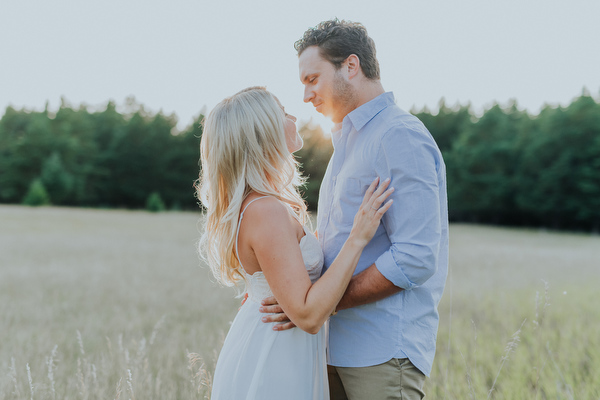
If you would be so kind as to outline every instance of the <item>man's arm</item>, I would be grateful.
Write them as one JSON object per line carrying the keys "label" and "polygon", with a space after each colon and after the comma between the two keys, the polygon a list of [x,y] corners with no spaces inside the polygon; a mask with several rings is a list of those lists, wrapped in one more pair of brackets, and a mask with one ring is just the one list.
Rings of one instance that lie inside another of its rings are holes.
{"label": "man's arm", "polygon": [[[343,296],[335,310],[337,311],[366,304],[380,300],[399,292],[403,290],[395,285],[384,277],[379,271],[373,263],[371,266],[360,273],[353,276]],[[275,297],[270,297],[263,300],[260,311],[264,313],[271,313],[262,317],[262,322],[279,322],[272,328],[279,331],[291,329],[296,326],[288,318],[279,305]]]}
{"label": "man's arm", "polygon": [[384,277],[374,264],[360,273],[353,276],[342,298],[336,307],[336,311],[354,307],[370,303],[380,300],[404,290],[395,285]]}

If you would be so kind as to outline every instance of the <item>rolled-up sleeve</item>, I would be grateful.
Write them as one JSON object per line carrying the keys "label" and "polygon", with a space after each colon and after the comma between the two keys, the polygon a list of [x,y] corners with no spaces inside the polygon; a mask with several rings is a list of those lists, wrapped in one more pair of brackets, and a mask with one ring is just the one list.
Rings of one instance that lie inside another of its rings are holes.
{"label": "rolled-up sleeve", "polygon": [[442,235],[439,190],[439,168],[441,156],[433,140],[424,127],[400,125],[392,128],[383,136],[375,163],[376,172],[381,177],[391,177],[391,185],[395,190],[391,197],[395,202],[382,218],[382,222],[391,243],[390,248],[378,257],[375,263],[382,275],[396,286],[409,291],[423,284],[436,272],[440,241]]}

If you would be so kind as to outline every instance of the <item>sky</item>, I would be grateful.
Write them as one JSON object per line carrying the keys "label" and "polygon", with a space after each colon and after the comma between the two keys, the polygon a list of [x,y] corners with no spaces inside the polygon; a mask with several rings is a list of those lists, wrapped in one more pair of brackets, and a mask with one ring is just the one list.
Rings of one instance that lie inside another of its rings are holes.
{"label": "sky", "polygon": [[248,86],[264,85],[279,98],[286,110],[303,122],[313,121],[329,131],[331,123],[302,101],[303,89],[298,76],[298,61],[293,45],[307,28],[334,17],[363,23],[376,44],[383,86],[386,91],[393,91],[398,105],[406,110],[427,108],[435,113],[441,98],[449,105],[470,104],[477,114],[496,103],[504,105],[515,99],[519,107],[536,115],[544,105],[567,105],[586,88],[595,99],[600,99],[600,2],[596,0],[454,0],[322,0],[318,1],[258,0],[102,0],[0,0],[0,116],[9,105],[30,110],[58,109],[62,98],[75,107],[85,103],[92,110],[103,110],[110,99],[122,107],[131,95],[149,111],[177,115],[182,130],[201,112],[207,113],[221,100]]}

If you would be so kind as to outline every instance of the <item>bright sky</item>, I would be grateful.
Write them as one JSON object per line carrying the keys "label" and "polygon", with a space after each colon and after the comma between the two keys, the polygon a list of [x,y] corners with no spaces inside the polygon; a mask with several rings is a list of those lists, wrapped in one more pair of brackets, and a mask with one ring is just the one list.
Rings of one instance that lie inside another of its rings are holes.
{"label": "bright sky", "polygon": [[62,95],[74,106],[84,103],[102,110],[110,98],[122,106],[128,96],[133,96],[149,110],[177,114],[182,129],[204,108],[208,111],[222,99],[248,86],[265,85],[279,98],[289,112],[306,122],[311,118],[328,130],[331,124],[302,101],[303,89],[298,78],[297,59],[293,45],[306,29],[333,17],[362,22],[377,45],[384,89],[394,92],[400,107],[406,109],[428,107],[434,112],[442,96],[448,105],[470,102],[477,113],[490,107],[494,101],[504,104],[515,98],[520,106],[536,114],[545,103],[566,105],[586,87],[597,100],[600,96],[600,32],[598,28],[600,2],[596,0],[455,0],[312,0],[298,1],[274,0],[102,0],[0,0],[0,116],[7,106],[41,110],[48,100],[51,109],[57,109]]}

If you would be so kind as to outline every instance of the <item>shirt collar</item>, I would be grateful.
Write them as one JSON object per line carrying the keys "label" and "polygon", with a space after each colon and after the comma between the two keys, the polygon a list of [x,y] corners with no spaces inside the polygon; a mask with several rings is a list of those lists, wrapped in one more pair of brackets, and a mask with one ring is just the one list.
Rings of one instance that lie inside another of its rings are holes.
{"label": "shirt collar", "polygon": [[359,131],[372,119],[385,108],[395,104],[395,98],[392,92],[385,92],[368,102],[362,105],[351,112],[344,118],[343,124],[346,125],[348,120],[356,130]]}

